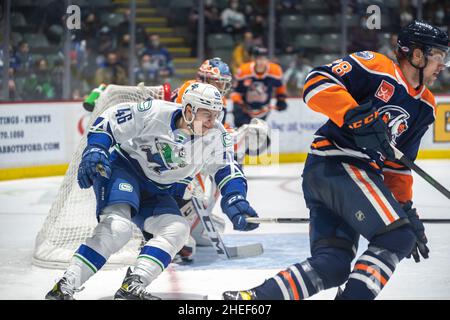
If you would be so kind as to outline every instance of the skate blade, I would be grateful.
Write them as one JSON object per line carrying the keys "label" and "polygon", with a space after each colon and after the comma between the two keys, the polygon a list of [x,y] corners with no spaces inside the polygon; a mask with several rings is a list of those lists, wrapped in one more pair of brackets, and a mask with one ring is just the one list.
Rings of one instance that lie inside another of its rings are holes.
{"label": "skate blade", "polygon": [[[153,296],[159,297],[163,300],[207,300],[208,296],[206,295],[193,293],[183,292],[151,292]],[[107,296],[105,297],[100,298],[97,300],[114,300],[114,296]]]}

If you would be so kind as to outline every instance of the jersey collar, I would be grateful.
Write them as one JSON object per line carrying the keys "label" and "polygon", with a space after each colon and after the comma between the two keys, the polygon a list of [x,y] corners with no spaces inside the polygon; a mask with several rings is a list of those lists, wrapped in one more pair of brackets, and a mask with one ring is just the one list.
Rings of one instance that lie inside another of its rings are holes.
{"label": "jersey collar", "polygon": [[415,88],[410,85],[400,68],[399,65],[394,63],[395,69],[395,74],[397,79],[407,90],[409,95],[411,95],[414,99],[421,98],[422,94],[425,90],[425,85],[423,84],[416,90]]}
{"label": "jersey collar", "polygon": [[170,123],[172,131],[176,131],[177,130],[176,123],[178,119],[182,116],[182,110],[180,109],[176,109],[172,114],[171,119],[171,123]]}

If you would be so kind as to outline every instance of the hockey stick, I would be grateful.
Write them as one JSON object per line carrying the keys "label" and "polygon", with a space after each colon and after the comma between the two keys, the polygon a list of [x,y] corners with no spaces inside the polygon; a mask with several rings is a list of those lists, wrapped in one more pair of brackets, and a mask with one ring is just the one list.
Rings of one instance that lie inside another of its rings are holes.
{"label": "hockey stick", "polygon": [[[289,224],[306,223],[310,223],[310,219],[308,218],[252,218],[250,217],[245,219],[247,222],[256,223],[272,223]],[[434,219],[430,218],[426,218],[424,219],[420,219],[423,223],[434,224],[443,224],[450,223],[450,219],[439,219],[441,218]]]}
{"label": "hockey stick", "polygon": [[399,150],[393,146],[391,145],[392,149],[394,150],[395,158],[401,162],[406,166],[412,170],[413,170],[420,176],[434,187],[450,200],[450,191],[443,186],[422,169],[409,159]]}
{"label": "hockey stick", "polygon": [[199,216],[205,230],[218,255],[224,259],[228,259],[250,257],[259,255],[263,253],[263,246],[259,243],[251,244],[239,246],[226,246],[221,237],[219,233],[216,229],[212,220],[210,214],[212,210],[212,205],[206,210],[204,206],[197,198],[193,197],[191,200],[197,213]]}

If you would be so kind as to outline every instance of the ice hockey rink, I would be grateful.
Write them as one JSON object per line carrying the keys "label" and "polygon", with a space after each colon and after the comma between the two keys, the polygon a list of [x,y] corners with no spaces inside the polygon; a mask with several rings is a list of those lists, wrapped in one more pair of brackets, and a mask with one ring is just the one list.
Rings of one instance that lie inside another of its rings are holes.
{"label": "ice hockey rink", "polygon": [[[266,224],[254,231],[245,233],[233,231],[231,224],[227,222],[224,239],[227,245],[234,245],[261,242],[265,253],[256,257],[232,260],[222,260],[212,248],[199,248],[194,263],[188,266],[172,264],[147,290],[153,293],[170,293],[173,299],[180,293],[191,293],[205,295],[210,299],[220,299],[223,291],[233,289],[245,289],[260,284],[266,277],[270,277],[291,264],[301,261],[309,255],[308,224]],[[42,299],[64,270],[42,268],[31,265],[35,237],[40,228],[57,193],[62,176],[0,182],[0,299],[7,300],[12,299],[29,300]],[[416,263],[412,259],[401,261],[393,276],[377,299],[450,299],[450,224],[427,224],[426,229],[431,252],[429,259]],[[301,175],[303,163],[261,167],[249,166],[245,168],[249,181],[249,200],[261,217],[308,217],[301,190]],[[415,174],[414,197],[415,205],[423,218],[450,218],[450,201]],[[76,299],[110,299],[120,286],[126,271],[124,267],[116,270],[101,270],[85,284],[85,289],[76,295]],[[446,187],[450,189],[450,160],[422,160],[416,162]],[[316,295],[311,299],[333,299],[337,289],[330,289]],[[359,252],[364,251],[368,243],[363,239],[360,243]]]}

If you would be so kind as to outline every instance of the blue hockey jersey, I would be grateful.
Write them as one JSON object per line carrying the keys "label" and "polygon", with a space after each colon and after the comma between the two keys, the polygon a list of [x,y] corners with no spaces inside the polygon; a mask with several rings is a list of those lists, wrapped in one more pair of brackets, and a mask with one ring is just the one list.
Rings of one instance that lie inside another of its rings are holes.
{"label": "blue hockey jersey", "polygon": [[386,124],[392,143],[410,159],[415,160],[418,152],[421,139],[428,128],[434,122],[436,105],[432,93],[423,85],[416,90],[406,80],[399,66],[385,56],[376,52],[365,51],[357,52],[326,65],[313,69],[306,78],[303,95],[304,101],[310,108],[327,116],[329,120],[316,132],[310,153],[322,156],[341,156],[350,161],[362,161],[383,173],[385,183],[399,202],[405,202],[412,199],[412,176],[410,170],[398,162],[386,161],[380,153],[356,147],[350,129],[344,126],[344,117],[347,111],[360,105],[371,101]]}

